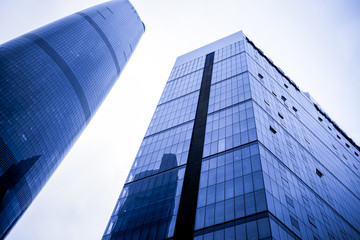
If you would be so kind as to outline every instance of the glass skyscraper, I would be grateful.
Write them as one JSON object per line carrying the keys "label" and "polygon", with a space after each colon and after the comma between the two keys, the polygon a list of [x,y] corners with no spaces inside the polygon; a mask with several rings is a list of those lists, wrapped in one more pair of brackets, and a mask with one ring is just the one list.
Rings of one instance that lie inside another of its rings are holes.
{"label": "glass skyscraper", "polygon": [[69,16],[0,45],[0,238],[2,239],[23,213],[47,181],[96,111],[117,79],[137,44],[145,29],[136,11],[128,0],[118,0],[104,3]]}
{"label": "glass skyscraper", "polygon": [[302,92],[296,84],[240,31],[225,38],[178,57],[169,78],[104,234],[103,240],[124,239],[194,239],[198,240],[245,239],[360,239],[360,157],[360,149],[322,109],[308,93]]}

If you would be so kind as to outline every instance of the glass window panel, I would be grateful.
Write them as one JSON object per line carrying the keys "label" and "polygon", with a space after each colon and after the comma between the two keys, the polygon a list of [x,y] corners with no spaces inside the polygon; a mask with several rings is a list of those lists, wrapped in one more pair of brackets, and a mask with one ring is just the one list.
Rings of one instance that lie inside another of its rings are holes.
{"label": "glass window panel", "polygon": [[245,175],[251,173],[251,165],[250,158],[245,158],[243,161],[243,174]]}
{"label": "glass window panel", "polygon": [[246,215],[249,215],[255,213],[255,204],[254,193],[250,193],[245,195],[245,207]]}
{"label": "glass window panel", "polygon": [[239,224],[241,225],[237,225],[235,228],[236,232],[236,239],[239,240],[246,239],[246,225],[244,224]]}
{"label": "glass window panel", "polygon": [[225,201],[225,221],[228,221],[234,219],[235,210],[234,199],[232,198],[233,199],[229,199]]}
{"label": "glass window panel", "polygon": [[235,178],[238,177],[242,176],[242,161],[237,161],[235,162],[234,163],[234,176]]}
{"label": "glass window panel", "polygon": [[244,198],[244,197],[242,194],[242,196],[236,197],[235,200],[235,217],[238,218],[245,216]]}
{"label": "glass window panel", "polygon": [[214,233],[214,239],[219,240],[224,240],[224,230],[222,229],[223,230],[219,230]]}
{"label": "glass window panel", "polygon": [[206,196],[207,188],[203,188],[199,190],[198,199],[198,207],[202,207],[205,206],[206,202]]}
{"label": "glass window panel", "polygon": [[229,227],[231,228],[226,228],[225,231],[225,239],[228,240],[235,240],[235,228],[233,227]]}
{"label": "glass window panel", "polygon": [[225,197],[226,199],[233,198],[234,196],[234,181],[232,180],[225,182]]}
{"label": "glass window panel", "polygon": [[262,171],[258,171],[258,172],[253,173],[254,189],[256,191],[261,189],[264,188],[263,179]]}
{"label": "glass window panel", "polygon": [[245,194],[251,192],[253,192],[253,183],[252,174],[251,174],[244,176],[244,190]]}
{"label": "glass window panel", "polygon": [[258,239],[257,225],[256,221],[254,221],[246,223],[247,235],[247,239],[251,240],[255,240]]}
{"label": "glass window panel", "polygon": [[219,202],[215,204],[215,224],[221,223],[224,222],[225,216],[225,211],[224,213],[225,208],[224,205],[224,201],[220,202]]}
{"label": "glass window panel", "polygon": [[215,202],[215,185],[211,185],[213,186],[208,187],[207,194],[207,205],[211,204]]}
{"label": "glass window panel", "polygon": [[225,168],[223,165],[222,167],[218,167],[217,172],[217,183],[224,182],[225,180]]}
{"label": "glass window panel", "polygon": [[225,177],[226,175],[226,180],[229,180],[234,178],[233,173],[233,164],[227,164],[226,166],[225,164],[225,170],[226,174]]}
{"label": "glass window panel", "polygon": [[243,178],[241,177],[237,178],[235,180],[234,186],[235,184],[235,196],[243,195],[244,193],[243,182]]}
{"label": "glass window panel", "polygon": [[208,178],[208,173],[207,171],[202,173],[201,172],[200,179],[199,188],[203,188],[207,186]]}
{"label": "glass window panel", "polygon": [[267,218],[262,219],[258,220],[258,225],[259,237],[260,239],[269,237],[271,236],[270,232],[270,228],[269,219]]}
{"label": "glass window panel", "polygon": [[214,236],[212,235],[214,235],[212,231],[211,233],[208,233],[204,235],[204,240],[214,240]]}
{"label": "glass window panel", "polygon": [[252,156],[251,159],[252,171],[255,171],[253,172],[261,170],[260,155],[254,155],[256,156]]}
{"label": "glass window panel", "polygon": [[265,190],[263,190],[255,192],[255,196],[256,208],[257,212],[265,211],[266,209],[266,203]]}
{"label": "glass window panel", "polygon": [[197,208],[195,223],[195,229],[199,229],[204,227],[205,213],[205,208],[203,207],[198,209]]}
{"label": "glass window panel", "polygon": [[213,204],[206,206],[205,221],[205,227],[209,226],[214,224],[214,219],[215,205]]}
{"label": "glass window panel", "polygon": [[214,233],[212,232],[210,233],[208,233],[204,235],[204,240],[214,240]]}
{"label": "glass window panel", "polygon": [[224,183],[220,183],[216,185],[216,202],[222,201],[224,200],[225,190],[225,185]]}
{"label": "glass window panel", "polygon": [[216,169],[211,169],[209,172],[208,185],[210,186],[215,184],[216,182]]}

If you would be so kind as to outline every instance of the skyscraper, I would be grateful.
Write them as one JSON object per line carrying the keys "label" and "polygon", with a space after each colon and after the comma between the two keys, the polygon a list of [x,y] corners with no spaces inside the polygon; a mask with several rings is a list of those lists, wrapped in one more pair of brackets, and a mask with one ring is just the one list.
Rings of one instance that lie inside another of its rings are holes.
{"label": "skyscraper", "polygon": [[103,240],[116,239],[194,239],[199,240],[218,239],[360,239],[360,229],[360,171],[360,149],[322,109],[308,93],[302,92],[296,84],[240,31],[225,38],[178,57],[169,78],[104,234]]}
{"label": "skyscraper", "polygon": [[118,0],[104,3],[69,16],[0,45],[0,237],[2,239],[23,213],[44,185],[96,111],[117,79],[137,44],[145,29],[144,25],[130,2],[126,0]]}

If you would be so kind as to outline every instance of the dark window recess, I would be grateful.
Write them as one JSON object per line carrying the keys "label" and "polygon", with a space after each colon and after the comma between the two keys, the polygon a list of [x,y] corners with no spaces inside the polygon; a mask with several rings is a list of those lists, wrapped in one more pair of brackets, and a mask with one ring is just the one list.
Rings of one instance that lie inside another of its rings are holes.
{"label": "dark window recess", "polygon": [[104,16],[101,12],[97,11],[98,14],[104,19],[106,19]]}
{"label": "dark window recess", "polygon": [[281,96],[281,99],[284,101],[288,100],[283,96]]}
{"label": "dark window recess", "polygon": [[336,239],[334,235],[332,233],[328,232],[329,239],[331,240],[335,240]]}
{"label": "dark window recess", "polygon": [[338,139],[342,139],[341,138],[338,134],[337,137]]}
{"label": "dark window recess", "polygon": [[276,98],[277,96],[277,94],[272,91],[272,93]]}
{"label": "dark window recess", "polygon": [[286,200],[288,204],[294,208],[294,203],[292,199],[286,195],[285,196]]}
{"label": "dark window recess", "polygon": [[269,128],[271,132],[273,132],[275,135],[277,132],[271,125],[270,128]]}
{"label": "dark window recess", "polygon": [[354,164],[353,163],[354,168],[358,170],[357,166]]}
{"label": "dark window recess", "polygon": [[343,156],[345,160],[346,159],[347,161],[347,158],[344,154]]}
{"label": "dark window recess", "polygon": [[331,132],[332,130],[332,128],[328,126],[328,128]]}
{"label": "dark window recess", "polygon": [[107,6],[107,10],[112,14],[113,14],[112,10],[108,7]]}
{"label": "dark window recess", "polygon": [[350,148],[350,147],[346,142],[345,146],[346,144],[346,147]]}
{"label": "dark window recess", "polygon": [[347,234],[348,233],[344,232],[341,228],[340,231],[341,233],[343,238],[341,239],[348,239]]}
{"label": "dark window recess", "polygon": [[317,228],[315,222],[315,220],[312,216],[308,215],[308,220],[311,225],[316,228]]}
{"label": "dark window recess", "polygon": [[296,112],[298,111],[295,107],[291,108]]}
{"label": "dark window recess", "polygon": [[356,152],[353,153],[357,156],[358,156],[360,155]]}
{"label": "dark window recess", "polygon": [[285,119],[284,118],[279,112],[278,115],[281,119]]}
{"label": "dark window recess", "polygon": [[323,174],[320,170],[316,169],[316,173],[319,177],[323,177]]}
{"label": "dark window recess", "polygon": [[270,105],[265,99],[264,101],[269,107]]}
{"label": "dark window recess", "polygon": [[332,145],[335,150],[337,150],[337,148],[333,145]]}
{"label": "dark window recess", "polygon": [[288,88],[288,85],[286,84],[283,85],[287,88]]}
{"label": "dark window recess", "polygon": [[294,217],[290,216],[290,219],[293,226],[299,230],[300,230],[299,227],[299,223],[298,222]]}
{"label": "dark window recess", "polygon": [[259,73],[258,72],[258,77],[261,79],[265,78]]}
{"label": "dark window recess", "polygon": [[319,121],[322,122],[324,120],[320,117],[318,117]]}

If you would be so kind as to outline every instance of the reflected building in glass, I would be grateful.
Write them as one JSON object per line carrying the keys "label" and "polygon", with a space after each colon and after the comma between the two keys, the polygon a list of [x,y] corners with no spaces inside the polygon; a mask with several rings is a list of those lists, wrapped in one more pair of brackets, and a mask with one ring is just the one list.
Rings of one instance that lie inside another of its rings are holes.
{"label": "reflected building in glass", "polygon": [[126,0],[119,0],[107,2],[69,16],[0,45],[0,238],[3,239],[10,229],[24,212],[54,171],[96,111],[116,81],[137,44],[145,29],[143,24],[133,6]]}
{"label": "reflected building in glass", "polygon": [[360,239],[360,171],[359,147],[350,139],[307,93],[302,92],[297,85],[242,33],[238,32],[225,38],[178,57],[171,73],[123,189],[104,234],[103,240],[124,239],[194,239],[198,240],[245,239]]}

